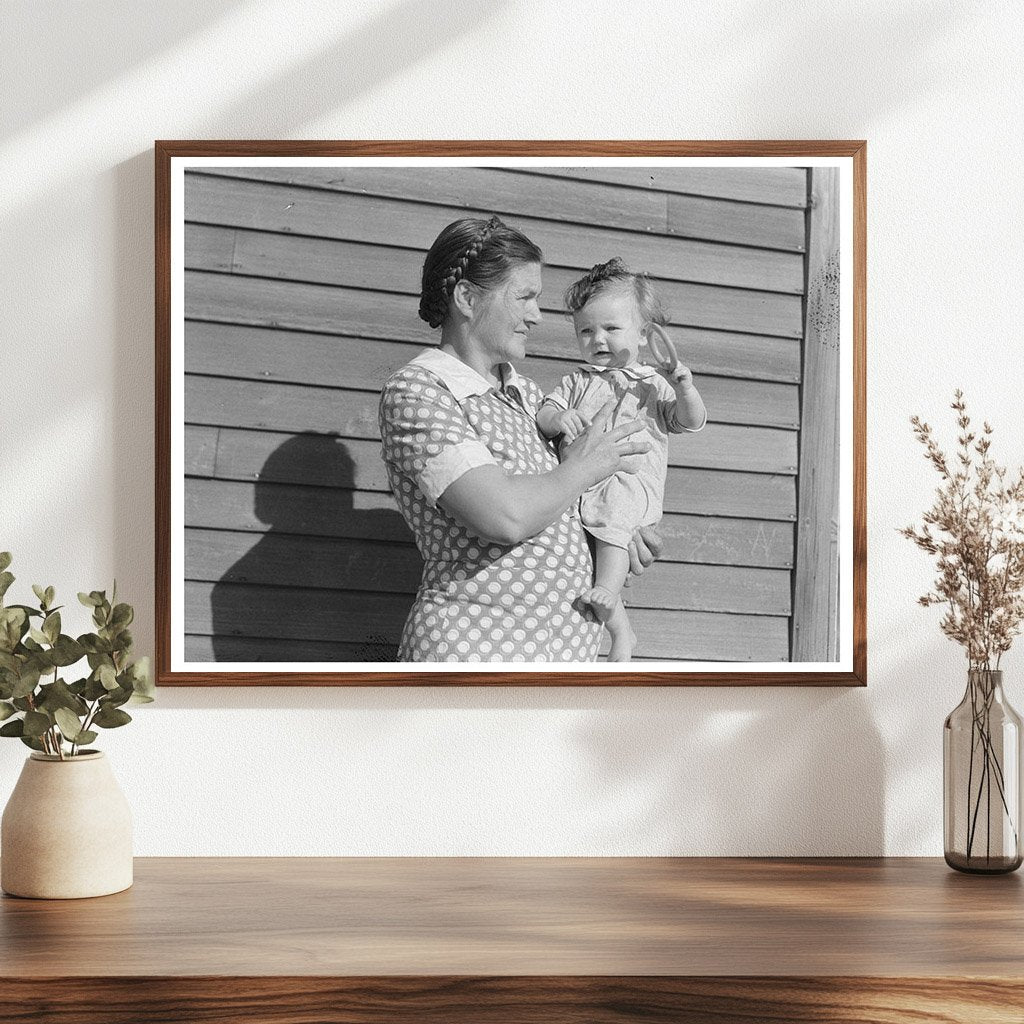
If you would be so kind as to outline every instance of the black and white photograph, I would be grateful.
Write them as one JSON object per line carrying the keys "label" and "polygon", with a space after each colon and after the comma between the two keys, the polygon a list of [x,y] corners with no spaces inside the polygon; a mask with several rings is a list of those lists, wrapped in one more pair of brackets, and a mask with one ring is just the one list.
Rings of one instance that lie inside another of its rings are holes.
{"label": "black and white photograph", "polygon": [[489,671],[545,682],[738,682],[748,670],[771,682],[855,682],[855,564],[854,163],[852,156],[651,156],[574,156],[474,155],[402,156],[229,154],[197,142],[187,155],[168,154],[168,260],[158,263],[158,296],[166,288],[165,352],[166,444],[158,456],[166,492],[165,676],[223,682],[321,675],[326,683],[353,674],[368,682],[487,680]]}

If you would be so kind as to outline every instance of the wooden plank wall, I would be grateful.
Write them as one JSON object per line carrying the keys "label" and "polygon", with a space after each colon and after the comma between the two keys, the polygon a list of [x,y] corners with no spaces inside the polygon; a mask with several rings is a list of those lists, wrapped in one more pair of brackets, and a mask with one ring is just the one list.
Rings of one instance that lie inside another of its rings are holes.
{"label": "wooden plank wall", "polygon": [[787,661],[789,649],[805,274],[807,179],[804,169],[664,169],[653,175],[632,169],[208,168],[187,174],[185,191],[186,655],[189,660],[390,660],[419,578],[420,559],[387,487],[375,419],[379,388],[391,372],[439,337],[416,317],[423,254],[442,226],[458,217],[500,215],[526,232],[545,252],[543,323],[533,331],[524,373],[551,388],[578,358],[570,323],[560,311],[560,294],[580,272],[615,255],[651,274],[671,313],[671,332],[694,373],[711,417],[704,433],[672,438],[663,526],[667,551],[628,595],[641,659]]}

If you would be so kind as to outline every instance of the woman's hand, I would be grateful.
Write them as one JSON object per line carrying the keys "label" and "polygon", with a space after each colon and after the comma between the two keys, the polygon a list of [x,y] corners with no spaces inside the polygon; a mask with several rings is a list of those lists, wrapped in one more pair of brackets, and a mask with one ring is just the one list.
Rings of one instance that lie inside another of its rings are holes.
{"label": "woman's hand", "polygon": [[636,473],[638,467],[627,460],[627,456],[646,453],[652,449],[651,441],[644,439],[629,440],[630,436],[646,428],[640,419],[621,424],[608,431],[607,424],[614,410],[615,400],[610,398],[594,417],[590,425],[584,429],[574,441],[562,450],[561,463],[583,468],[589,479],[589,485],[595,484],[618,472]]}
{"label": "woman's hand", "polygon": [[655,526],[641,526],[634,533],[628,547],[629,561],[629,574],[626,579],[625,586],[629,586],[632,578],[640,576],[660,555],[664,547],[663,539]]}

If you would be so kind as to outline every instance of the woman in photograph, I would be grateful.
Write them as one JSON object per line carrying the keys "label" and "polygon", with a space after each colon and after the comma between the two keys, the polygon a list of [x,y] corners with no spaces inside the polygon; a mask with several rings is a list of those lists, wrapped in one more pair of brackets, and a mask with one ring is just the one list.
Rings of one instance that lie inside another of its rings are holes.
{"label": "woman in photograph", "polygon": [[[527,334],[540,320],[542,252],[526,236],[495,218],[455,220],[440,233],[425,258],[418,315],[441,333],[439,347],[426,349],[387,380],[379,403],[382,451],[392,490],[425,562],[421,583],[404,629],[396,660],[456,662],[596,662],[603,628],[579,597],[593,585],[593,560],[578,517],[578,499],[584,491],[617,471],[630,471],[624,457],[648,451],[649,442],[631,436],[643,428],[638,420],[606,431],[611,402],[557,459],[534,420],[544,393],[534,382],[518,374],[512,364],[525,358]],[[661,545],[655,531],[645,527],[630,546],[632,572],[639,572],[655,558]]]}

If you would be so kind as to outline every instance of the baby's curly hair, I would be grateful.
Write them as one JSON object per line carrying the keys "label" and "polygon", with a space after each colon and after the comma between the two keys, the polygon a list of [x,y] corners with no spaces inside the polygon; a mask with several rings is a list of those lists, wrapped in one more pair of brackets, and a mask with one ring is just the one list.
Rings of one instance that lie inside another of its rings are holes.
{"label": "baby's curly hair", "polygon": [[569,312],[574,313],[580,310],[598,293],[616,285],[623,285],[632,288],[640,318],[645,323],[655,323],[661,325],[668,323],[668,315],[646,273],[632,273],[621,258],[615,257],[605,263],[597,264],[585,275],[573,283],[565,292],[564,303]]}

